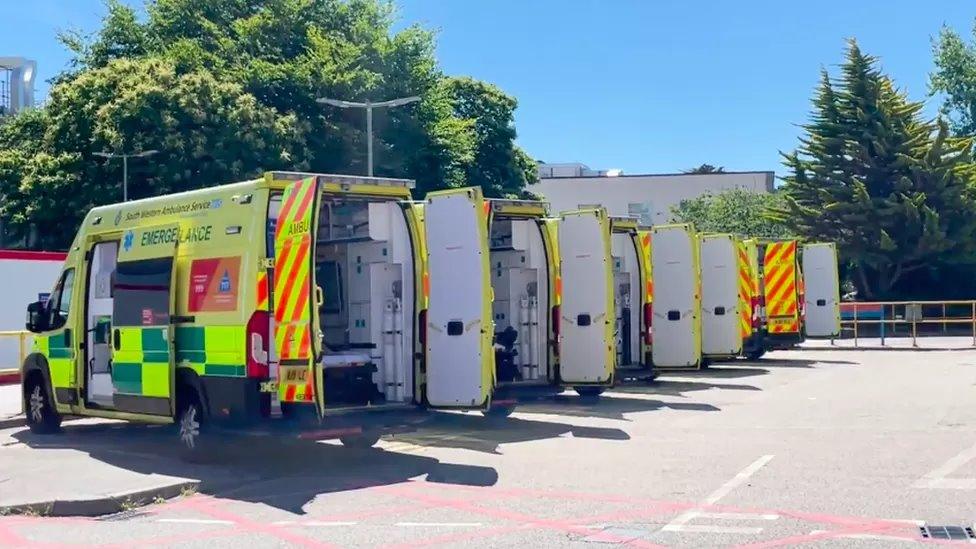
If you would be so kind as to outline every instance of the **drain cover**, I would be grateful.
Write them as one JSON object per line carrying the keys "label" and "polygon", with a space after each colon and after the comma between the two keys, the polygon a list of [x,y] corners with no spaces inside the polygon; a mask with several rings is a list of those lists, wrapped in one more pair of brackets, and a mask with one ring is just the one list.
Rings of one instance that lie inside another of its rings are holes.
{"label": "drain cover", "polygon": [[960,526],[931,526],[928,525],[920,527],[920,533],[922,537],[926,539],[949,540],[954,540],[963,541],[976,539],[974,532],[972,527]]}

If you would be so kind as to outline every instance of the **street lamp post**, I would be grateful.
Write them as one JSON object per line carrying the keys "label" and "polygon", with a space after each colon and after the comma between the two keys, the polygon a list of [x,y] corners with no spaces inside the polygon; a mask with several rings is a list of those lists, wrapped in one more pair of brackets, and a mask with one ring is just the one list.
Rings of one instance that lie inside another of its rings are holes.
{"label": "street lamp post", "polygon": [[128,201],[128,194],[127,190],[128,186],[128,158],[143,158],[151,156],[160,152],[156,150],[148,150],[140,152],[125,154],[106,152],[93,152],[94,155],[110,160],[116,158],[122,158],[123,162],[123,200],[124,202]]}
{"label": "street lamp post", "polygon": [[342,108],[362,108],[366,110],[367,154],[367,164],[368,176],[373,176],[373,153],[372,120],[372,112],[374,108],[391,107],[396,107],[419,101],[421,98],[417,96],[410,96],[386,101],[378,102],[364,101],[366,102],[356,102],[326,98],[318,98],[316,102]]}

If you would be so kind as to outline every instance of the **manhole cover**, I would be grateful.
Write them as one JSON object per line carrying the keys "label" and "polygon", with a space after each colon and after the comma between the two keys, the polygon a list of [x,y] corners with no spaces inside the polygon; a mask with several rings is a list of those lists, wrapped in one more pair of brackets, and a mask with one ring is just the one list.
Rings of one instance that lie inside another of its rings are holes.
{"label": "manhole cover", "polygon": [[963,541],[976,539],[974,532],[972,527],[960,526],[935,526],[928,525],[920,527],[920,533],[923,538],[927,539]]}

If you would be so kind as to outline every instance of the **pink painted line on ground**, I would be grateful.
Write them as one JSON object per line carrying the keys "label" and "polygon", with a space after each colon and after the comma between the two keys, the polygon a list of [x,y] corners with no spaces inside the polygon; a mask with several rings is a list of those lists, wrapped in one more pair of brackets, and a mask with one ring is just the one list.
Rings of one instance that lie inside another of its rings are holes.
{"label": "pink painted line on ground", "polygon": [[203,503],[195,504],[190,507],[217,519],[228,520],[235,523],[238,528],[252,532],[266,534],[295,545],[320,549],[336,549],[337,546],[293,533],[281,527],[270,524],[259,523],[221,508],[226,507],[226,503],[218,500],[209,504]]}

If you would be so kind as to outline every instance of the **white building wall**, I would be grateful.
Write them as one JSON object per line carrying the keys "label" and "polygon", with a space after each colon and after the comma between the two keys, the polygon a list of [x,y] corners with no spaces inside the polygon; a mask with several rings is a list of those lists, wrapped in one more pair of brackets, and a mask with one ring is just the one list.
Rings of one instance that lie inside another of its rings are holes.
{"label": "white building wall", "polygon": [[[40,295],[51,292],[61,272],[63,264],[63,254],[39,252],[16,252],[0,250],[0,277],[3,281],[3,290],[0,294],[0,331],[16,331],[25,329],[27,305],[39,299]],[[0,340],[0,370],[19,367],[18,337],[4,335]],[[72,307],[83,305],[84,293],[77,294],[80,290],[76,287]],[[26,342],[28,351],[32,340],[29,336]]]}
{"label": "white building wall", "polygon": [[671,209],[683,200],[697,197],[707,193],[715,194],[727,190],[737,188],[760,193],[770,192],[773,188],[774,172],[740,172],[736,173],[706,174],[640,175],[625,175],[610,177],[565,177],[543,178],[535,185],[529,186],[528,190],[541,195],[550,203],[554,213],[592,205],[604,205],[611,215],[635,215],[641,217],[641,223],[647,225],[659,225],[671,222]]}

